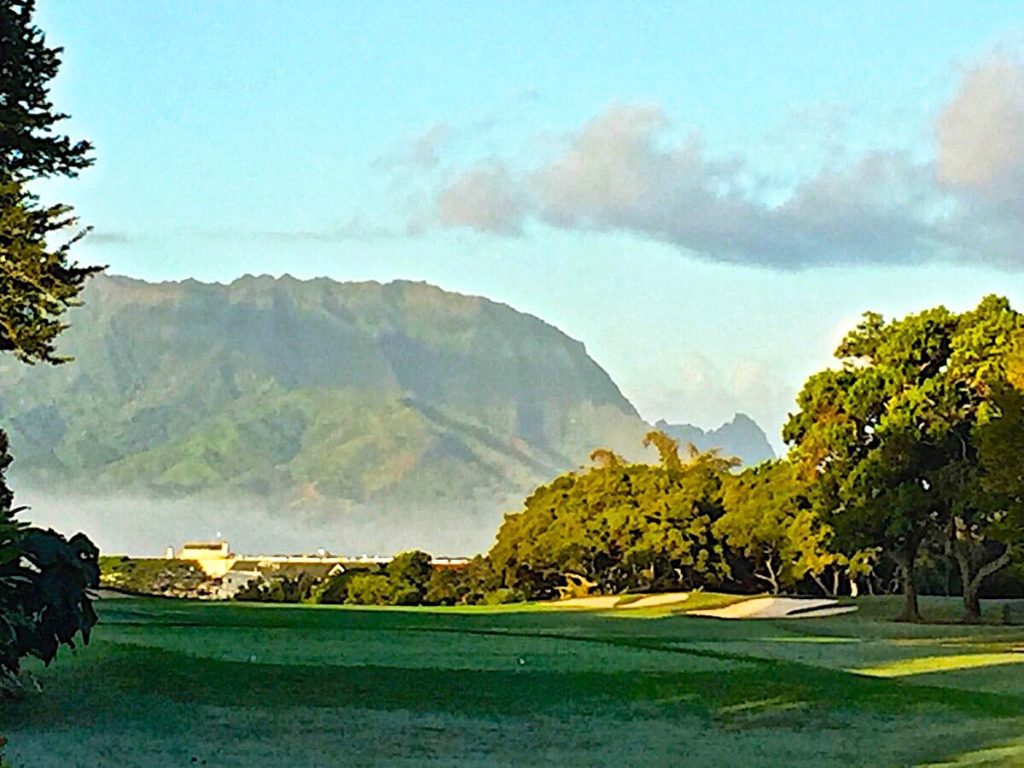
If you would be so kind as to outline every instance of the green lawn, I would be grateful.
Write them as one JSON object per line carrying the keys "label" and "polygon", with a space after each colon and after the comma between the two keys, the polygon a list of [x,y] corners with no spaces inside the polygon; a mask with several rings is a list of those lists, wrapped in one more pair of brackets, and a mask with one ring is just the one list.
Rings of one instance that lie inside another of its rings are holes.
{"label": "green lawn", "polygon": [[[244,766],[426,765],[893,766],[939,763],[961,766],[1024,765],[1024,667],[1024,626],[899,625],[884,620],[894,606],[885,599],[861,599],[858,614],[823,619],[726,622],[652,610],[641,615],[532,606],[479,609],[364,609],[221,604],[134,599],[100,601],[101,624],[91,646],[37,673],[44,691],[17,703],[0,703],[0,728],[15,766]],[[923,610],[953,616],[956,601],[927,600]],[[706,595],[700,607],[720,599]]]}

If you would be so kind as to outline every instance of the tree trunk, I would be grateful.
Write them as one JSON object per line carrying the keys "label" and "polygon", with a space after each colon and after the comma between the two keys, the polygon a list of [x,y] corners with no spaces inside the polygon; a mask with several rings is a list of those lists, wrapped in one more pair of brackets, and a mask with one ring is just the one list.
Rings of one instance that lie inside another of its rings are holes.
{"label": "tree trunk", "polygon": [[817,574],[811,573],[810,575],[812,579],[817,585],[822,592],[823,595],[827,597],[828,596],[828,590],[825,584]]}
{"label": "tree trunk", "polygon": [[778,594],[779,590],[779,584],[777,575],[774,570],[771,556],[769,556],[766,563],[770,576],[770,582],[772,586],[772,594]]}
{"label": "tree trunk", "polygon": [[974,575],[972,571],[970,554],[967,550],[967,545],[954,539],[951,547],[960,572],[962,588],[963,604],[962,622],[968,624],[976,624],[981,622],[981,609],[977,586],[974,582]]}
{"label": "tree trunk", "polygon": [[767,576],[755,572],[754,576],[768,582],[771,586],[772,594],[774,595],[779,593],[779,585],[776,573],[775,573],[772,562],[772,555],[769,554],[764,564],[768,572]]}
{"label": "tree trunk", "polygon": [[985,579],[1007,565],[1012,557],[1009,546],[995,559],[983,564],[974,572],[974,563],[968,550],[969,545],[962,542],[954,542],[953,549],[960,570],[963,587],[963,609],[962,622],[969,624],[981,623],[982,617],[979,593]]}
{"label": "tree trunk", "polygon": [[838,590],[838,572],[834,571],[833,574],[833,587],[830,589],[819,575],[812,573],[810,574],[812,579],[818,586],[821,590],[824,596],[832,598],[837,596]]}
{"label": "tree trunk", "polygon": [[916,574],[916,562],[917,548],[915,547],[908,552],[893,553],[892,557],[899,567],[904,598],[904,603],[901,613],[896,617],[896,621],[916,623],[923,621],[919,611],[918,596],[915,580]]}
{"label": "tree trunk", "polygon": [[970,584],[964,588],[963,600],[964,610],[963,608],[962,622],[966,624],[976,624],[981,623],[982,617],[978,585]]}

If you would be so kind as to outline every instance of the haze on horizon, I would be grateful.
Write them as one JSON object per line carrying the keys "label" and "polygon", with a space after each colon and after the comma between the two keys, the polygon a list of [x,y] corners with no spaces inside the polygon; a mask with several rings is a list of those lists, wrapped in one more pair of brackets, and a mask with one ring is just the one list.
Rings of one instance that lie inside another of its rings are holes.
{"label": "haze on horizon", "polygon": [[75,181],[49,184],[55,198],[69,201],[95,230],[76,253],[79,261],[110,264],[110,272],[148,279],[227,281],[246,273],[359,280],[423,279],[449,290],[485,296],[538,316],[583,342],[645,417],[715,427],[739,411],[752,414],[780,450],[779,429],[804,378],[827,363],[838,338],[867,309],[895,315],[941,303],[962,310],[992,291],[1024,300],[1024,48],[1020,43],[1024,4],[870,3],[827,8],[816,3],[533,3],[437,6],[195,2],[87,4],[50,0],[39,9],[39,24],[67,51],[53,100],[73,116],[65,129],[95,142],[97,164]]}

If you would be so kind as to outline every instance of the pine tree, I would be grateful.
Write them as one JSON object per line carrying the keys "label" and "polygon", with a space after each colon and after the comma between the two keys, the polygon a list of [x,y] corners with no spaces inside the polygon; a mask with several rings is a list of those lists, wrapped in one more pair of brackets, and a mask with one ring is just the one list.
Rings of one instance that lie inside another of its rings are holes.
{"label": "pine tree", "polygon": [[[57,176],[72,177],[92,163],[90,142],[73,140],[54,129],[67,115],[56,111],[49,98],[49,84],[60,68],[62,48],[47,46],[44,34],[32,21],[35,0],[0,0],[0,352],[12,352],[25,362],[64,362],[54,349],[55,339],[65,327],[59,318],[68,307],[73,305],[88,276],[102,268],[79,266],[70,260],[70,247],[88,231],[76,230],[77,222],[69,206],[61,204],[42,205],[29,188],[33,181]],[[63,233],[66,241],[56,246],[51,243]]]}
{"label": "pine tree", "polygon": [[[70,260],[70,249],[88,230],[75,231],[77,222],[68,205],[59,204],[42,205],[30,188],[33,182],[55,176],[73,177],[92,162],[88,141],[75,142],[53,129],[66,115],[55,111],[49,99],[49,84],[59,69],[61,48],[47,47],[44,34],[32,22],[35,0],[0,0],[0,352],[10,352],[26,363],[61,363],[68,359],[57,354],[54,341],[65,327],[60,316],[74,303],[88,277],[102,268],[80,267]],[[0,683],[15,684],[21,658],[30,654],[50,662],[61,644],[72,645],[79,634],[86,642],[96,620],[87,589],[98,584],[97,549],[82,533],[68,540],[54,531],[33,528],[18,519],[4,475],[11,461],[6,434],[0,429]],[[52,244],[63,234],[63,244]]]}

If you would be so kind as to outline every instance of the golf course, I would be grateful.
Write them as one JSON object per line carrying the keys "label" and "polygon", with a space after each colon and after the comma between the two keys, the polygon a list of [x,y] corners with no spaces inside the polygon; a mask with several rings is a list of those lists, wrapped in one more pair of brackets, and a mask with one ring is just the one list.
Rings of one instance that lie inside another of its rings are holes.
{"label": "golf course", "polygon": [[[735,606],[744,598],[696,592],[684,600],[629,600],[598,608],[572,602],[450,608],[368,608],[217,603],[133,598],[98,600],[100,619],[88,648],[61,652],[60,664],[28,666],[42,690],[0,704],[0,734],[8,739],[7,759],[12,766],[148,766],[521,765],[978,766],[1024,764],[1024,625],[894,624],[898,598],[859,598],[854,612],[820,618],[726,620],[685,615]],[[923,598],[922,609],[934,623],[958,616],[959,599]],[[985,602],[986,617],[1002,619],[1004,602]],[[1017,622],[1024,616],[1024,600],[1008,608]]]}

